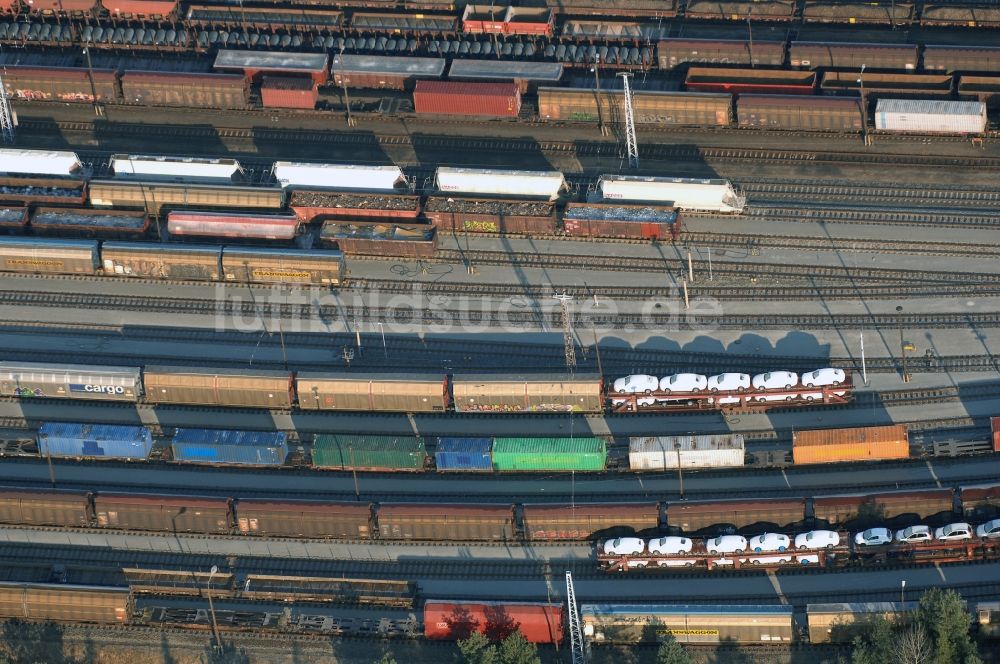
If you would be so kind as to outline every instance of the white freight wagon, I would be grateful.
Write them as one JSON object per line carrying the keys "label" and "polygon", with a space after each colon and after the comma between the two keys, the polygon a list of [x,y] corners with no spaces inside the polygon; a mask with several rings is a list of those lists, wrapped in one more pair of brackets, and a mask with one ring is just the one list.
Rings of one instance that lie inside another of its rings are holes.
{"label": "white freight wagon", "polygon": [[943,134],[980,134],[986,131],[987,119],[986,105],[982,102],[973,101],[887,99],[878,99],[875,117],[877,129],[886,131]]}
{"label": "white freight wagon", "polygon": [[601,201],[614,201],[669,204],[678,209],[688,211],[741,213],[746,203],[745,195],[737,192],[730,181],[722,179],[703,179],[605,175],[600,178],[598,185],[598,196]]}
{"label": "white freight wagon", "polygon": [[116,154],[111,157],[111,167],[116,177],[135,179],[180,182],[192,181],[230,183],[243,174],[243,169],[237,160],[224,158],[220,159],[162,156]]}
{"label": "white freight wagon", "polygon": [[745,447],[743,434],[722,434],[716,435],[641,437],[629,438],[629,465],[631,470],[662,470],[682,468],[710,468],[743,466],[745,462]]}
{"label": "white freight wagon", "polygon": [[300,187],[361,191],[393,192],[406,185],[405,175],[398,166],[382,166],[348,165],[279,161],[274,164],[274,175],[281,188]]}
{"label": "white freight wagon", "polygon": [[504,170],[439,167],[436,172],[435,183],[437,190],[444,193],[482,195],[521,198],[542,198],[554,201],[567,186],[563,173],[556,171],[541,172]]}
{"label": "white freight wagon", "polygon": [[0,173],[7,174],[27,174],[34,175],[67,176],[73,175],[82,167],[77,155],[73,152],[11,149],[0,149]]}

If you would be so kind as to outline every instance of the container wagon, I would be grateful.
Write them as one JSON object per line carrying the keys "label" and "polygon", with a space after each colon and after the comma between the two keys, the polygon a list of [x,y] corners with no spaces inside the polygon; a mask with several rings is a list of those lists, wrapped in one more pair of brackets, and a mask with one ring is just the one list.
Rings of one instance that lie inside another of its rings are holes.
{"label": "container wagon", "polygon": [[288,454],[287,434],[283,432],[271,432],[180,428],[176,431],[171,443],[171,456],[174,461],[200,463],[263,466],[279,466],[283,464]]}
{"label": "container wagon", "polygon": [[539,471],[568,470],[584,472],[601,472],[607,467],[607,454],[605,440],[594,437],[574,437],[572,438],[495,438],[493,443],[492,460],[494,468],[499,472],[535,472]]}
{"label": "container wagon", "polygon": [[908,427],[904,425],[818,430],[798,430],[793,432],[792,448],[795,465],[836,462],[905,459],[909,457]]}
{"label": "container wagon", "polygon": [[794,620],[794,607],[786,605],[581,605],[581,622],[584,635],[595,642],[618,644],[657,643],[665,631],[680,643],[699,644],[716,644],[720,643],[757,644],[788,643],[794,641],[797,631]]}
{"label": "container wagon", "polygon": [[876,129],[885,131],[905,133],[910,132],[925,134],[953,134],[977,135],[985,133],[987,122],[985,103],[979,102],[900,99],[878,99],[875,115]]}
{"label": "container wagon", "polygon": [[629,439],[629,468],[634,471],[645,470],[660,470],[686,468],[740,467],[745,464],[745,448],[744,439],[741,434],[721,434],[717,435],[663,436],[633,437]]}
{"label": "container wagon", "polygon": [[313,448],[313,463],[315,467],[344,470],[407,471],[420,471],[424,469],[429,458],[427,454],[423,438],[414,436],[396,436],[330,435],[322,434],[315,438]]}
{"label": "container wagon", "polygon": [[493,438],[465,438],[443,437],[438,439],[435,448],[435,467],[440,472],[456,471],[471,472],[493,472],[492,452]]}
{"label": "container wagon", "polygon": [[128,460],[145,460],[154,446],[149,428],[136,426],[54,422],[46,422],[39,428],[37,436],[39,454],[46,457],[93,458],[110,458]]}

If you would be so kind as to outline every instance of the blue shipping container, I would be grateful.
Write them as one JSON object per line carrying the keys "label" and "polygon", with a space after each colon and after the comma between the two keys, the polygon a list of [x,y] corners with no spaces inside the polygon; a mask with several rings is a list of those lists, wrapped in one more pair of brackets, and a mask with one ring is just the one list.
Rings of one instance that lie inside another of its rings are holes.
{"label": "blue shipping container", "polygon": [[171,443],[174,460],[191,462],[257,465],[283,465],[288,452],[286,434],[282,432],[269,432],[203,429],[178,429]]}
{"label": "blue shipping container", "polygon": [[38,434],[39,453],[43,456],[72,457],[92,457],[130,459],[147,459],[153,444],[151,433],[146,427],[79,423],[44,423],[40,428]]}
{"label": "blue shipping container", "polygon": [[492,472],[493,468],[491,456],[492,438],[438,438],[435,454],[436,465],[439,470],[463,470]]}

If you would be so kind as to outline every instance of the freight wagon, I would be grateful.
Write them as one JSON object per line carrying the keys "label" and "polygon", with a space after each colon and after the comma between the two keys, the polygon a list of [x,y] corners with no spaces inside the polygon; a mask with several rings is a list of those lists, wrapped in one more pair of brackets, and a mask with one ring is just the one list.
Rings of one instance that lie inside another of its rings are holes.
{"label": "freight wagon", "polygon": [[425,223],[405,224],[397,224],[390,221],[357,220],[353,221],[339,220],[327,220],[323,224],[320,234],[320,241],[326,246],[337,247],[345,256],[363,255],[383,257],[396,256],[411,258],[432,258],[437,246],[437,234],[435,226]]}
{"label": "freight wagon", "polygon": [[581,605],[580,618],[585,637],[594,642],[615,644],[658,643],[667,633],[680,643],[701,644],[735,643],[739,644],[786,643],[793,641],[797,633],[793,606],[783,605]]}
{"label": "freight wagon", "polygon": [[305,223],[327,218],[338,219],[376,219],[416,221],[421,209],[419,196],[396,193],[363,194],[356,192],[345,192],[310,189],[294,189],[288,195],[288,207]]}
{"label": "freight wagon", "polygon": [[557,231],[557,218],[555,205],[549,201],[480,199],[451,196],[428,196],[423,215],[441,231],[460,232],[538,235],[555,235]]}
{"label": "freight wagon", "polygon": [[[633,113],[635,123],[644,125],[709,126],[727,127],[732,123],[732,96],[728,94],[688,92],[660,92],[634,91],[633,96]],[[604,90],[599,93],[594,89],[551,88],[545,87],[538,89],[539,118],[546,121],[595,122],[602,120],[607,124],[624,115],[624,92],[617,90]]]}
{"label": "freight wagon", "polygon": [[728,180],[714,179],[668,178],[637,176],[624,176],[602,175],[598,181],[596,191],[597,201],[610,202],[636,202],[668,204],[682,211],[741,213],[746,203],[746,197],[735,189]]}
{"label": "freight wagon", "polygon": [[150,227],[150,218],[143,211],[113,210],[82,208],[41,207],[34,209],[30,216],[30,228],[37,235],[65,236],[138,239],[146,235]]}
{"label": "freight wagon", "polygon": [[96,207],[106,207],[140,209],[154,215],[160,215],[163,209],[193,208],[206,207],[211,208],[277,210],[283,208],[283,192],[280,188],[231,186],[114,180],[91,180],[90,185],[90,203]]}
{"label": "freight wagon", "polygon": [[516,628],[529,642],[560,644],[563,639],[563,604],[500,602],[472,602],[437,600],[425,601],[423,614],[424,636],[430,640],[461,640],[476,632],[487,634],[492,638],[504,638]]}
{"label": "freight wagon", "polygon": [[239,214],[223,212],[179,211],[175,210],[167,214],[167,229],[171,236],[188,237],[211,237],[234,238],[249,240],[270,240],[291,241],[301,232],[301,221],[294,215]]}
{"label": "freight wagon", "polygon": [[406,177],[398,166],[379,166],[276,161],[273,165],[272,172],[279,185],[284,189],[292,188],[299,191],[315,188],[355,192],[369,192],[392,193],[407,187]]}
{"label": "freight wagon", "polygon": [[31,204],[69,206],[84,205],[88,198],[87,181],[83,179],[47,177],[40,178],[17,176],[15,177],[0,177],[0,200],[25,204]]}
{"label": "freight wagon", "polygon": [[107,625],[126,624],[131,620],[131,596],[128,589],[77,585],[52,585],[3,581],[0,585],[0,617],[4,618],[43,623],[103,624]]}

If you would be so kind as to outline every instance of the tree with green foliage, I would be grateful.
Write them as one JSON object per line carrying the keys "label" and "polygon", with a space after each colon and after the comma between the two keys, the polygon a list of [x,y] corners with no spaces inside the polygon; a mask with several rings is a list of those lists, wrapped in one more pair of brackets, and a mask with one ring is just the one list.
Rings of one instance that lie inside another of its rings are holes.
{"label": "tree with green foliage", "polygon": [[516,630],[500,643],[499,652],[499,656],[500,664],[541,664],[541,662],[536,645],[528,641],[521,631]]}
{"label": "tree with green foliage", "polygon": [[396,660],[394,656],[391,652],[385,652],[380,659],[373,663],[376,664],[397,664]]}
{"label": "tree with green foliage", "polygon": [[933,588],[922,594],[916,614],[916,622],[926,633],[930,639],[933,655],[932,664],[981,664],[981,659],[969,633],[971,618],[960,595],[953,590],[943,590],[939,588]]}
{"label": "tree with green foliage", "polygon": [[895,661],[895,624],[880,616],[871,621],[865,634],[855,637],[852,658],[852,664],[884,664]]}
{"label": "tree with green foliage", "polygon": [[672,636],[672,635],[667,634],[664,641],[660,646],[657,652],[656,664],[693,664],[693,659],[680,643]]}
{"label": "tree with green foliage", "polygon": [[473,632],[468,638],[459,640],[457,644],[461,655],[461,661],[465,664],[498,664],[499,660],[497,649],[489,640],[485,635],[479,632]]}

